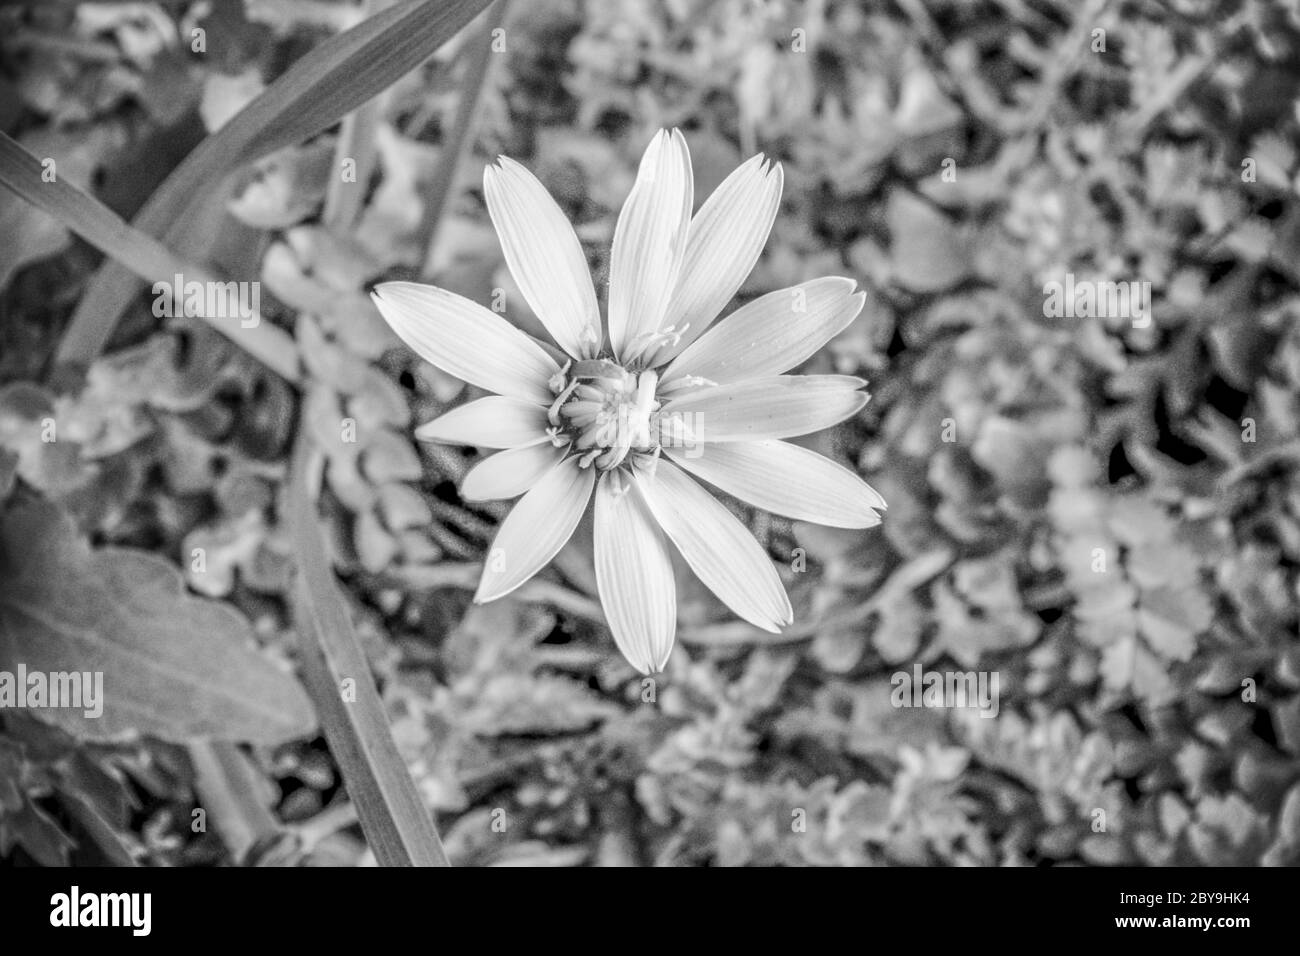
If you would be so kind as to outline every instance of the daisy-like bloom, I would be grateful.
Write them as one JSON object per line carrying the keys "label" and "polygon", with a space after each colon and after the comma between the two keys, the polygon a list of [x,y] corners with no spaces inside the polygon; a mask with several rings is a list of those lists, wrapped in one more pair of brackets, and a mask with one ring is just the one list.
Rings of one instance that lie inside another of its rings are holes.
{"label": "daisy-like bloom", "polygon": [[574,230],[544,186],[522,166],[504,157],[484,172],[485,199],[512,276],[557,347],[533,338],[488,309],[443,289],[407,282],[383,283],[373,293],[378,309],[400,338],[427,362],[494,395],[469,402],[418,428],[417,439],[499,449],[465,476],[460,495],[468,501],[520,498],[500,526],[474,598],[479,604],[509,594],[543,568],[569,540],[594,495],[594,562],[599,595],[616,643],[629,662],[642,674],[663,670],[674,642],[676,599],[669,541],[708,588],[741,618],[772,633],[793,620],[791,606],[775,567],[747,529],[696,478],[761,509],[842,529],[878,525],[885,501],[851,470],[784,439],[821,430],[856,414],[867,402],[863,379],[841,375],[785,375],[853,322],[866,298],[849,278],[827,277],[761,296],[712,325],[755,265],[777,212],[783,180],[781,167],[756,156],[733,171],[693,216],[693,173],[685,139],[676,131],[658,133],[642,157],[636,181],[616,223],[611,254],[607,321],[603,324],[587,262]]}

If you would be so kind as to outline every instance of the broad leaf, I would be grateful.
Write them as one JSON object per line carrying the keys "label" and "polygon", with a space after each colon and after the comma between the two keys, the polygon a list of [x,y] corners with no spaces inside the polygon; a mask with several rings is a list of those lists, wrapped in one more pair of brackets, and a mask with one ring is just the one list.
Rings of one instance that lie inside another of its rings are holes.
{"label": "broad leaf", "polygon": [[71,520],[48,501],[17,503],[4,514],[0,550],[0,670],[14,676],[23,664],[27,673],[102,672],[102,715],[87,718],[84,707],[37,707],[27,712],[82,739],[105,740],[141,733],[177,742],[202,738],[275,744],[311,733],[315,722],[310,701],[291,671],[257,649],[249,623],[228,605],[186,594],[178,569],[153,554],[126,548],[92,549],[79,537]]}

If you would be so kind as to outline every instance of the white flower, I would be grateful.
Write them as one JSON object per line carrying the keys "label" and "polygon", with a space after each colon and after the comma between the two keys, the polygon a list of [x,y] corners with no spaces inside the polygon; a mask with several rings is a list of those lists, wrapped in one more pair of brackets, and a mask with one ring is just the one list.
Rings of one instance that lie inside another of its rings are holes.
{"label": "white flower", "polygon": [[746,621],[774,633],[792,621],[791,605],[772,563],[745,527],[694,478],[770,512],[846,529],[878,525],[885,501],[852,471],[784,439],[823,429],[855,414],[868,402],[863,379],[838,375],[784,376],[851,323],[865,301],[850,278],[822,278],[760,297],[709,328],[756,263],[779,207],[783,170],[757,155],[734,171],[693,216],[692,168],[685,140],[677,130],[658,133],[644,154],[634,186],[617,220],[611,258],[608,321],[603,325],[586,260],[573,228],[541,183],[519,164],[503,157],[484,172],[485,196],[510,269],[528,303],[564,354],[535,340],[492,311],[443,289],[405,282],[381,283],[373,295],[383,317],[413,350],[443,371],[495,394],[460,406],[416,430],[421,440],[503,449],[469,471],[460,493],[468,501],[522,497],[502,522],[474,598],[481,603],[507,595],[543,568],[568,541],[594,494],[595,571],[599,592],[615,641],[630,663],[642,674],[663,670],[675,638],[676,598],[668,541],[709,589]]}

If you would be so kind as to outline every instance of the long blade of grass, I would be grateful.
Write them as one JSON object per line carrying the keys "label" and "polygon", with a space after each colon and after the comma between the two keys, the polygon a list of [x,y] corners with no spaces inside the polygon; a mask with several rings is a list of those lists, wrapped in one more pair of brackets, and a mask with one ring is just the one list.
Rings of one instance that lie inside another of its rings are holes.
{"label": "long blade of grass", "polygon": [[[380,12],[309,51],[233,118],[194,149],[151,196],[133,222],[137,230],[164,237],[168,245],[188,253],[186,210],[199,191],[242,165],[323,131],[426,59],[487,6],[491,0],[410,0]],[[57,363],[85,365],[100,353],[137,286],[133,278],[110,262],[95,274],[56,353]]]}
{"label": "long blade of grass", "polygon": [[[335,146],[335,170],[341,169],[345,159],[354,162],[355,175],[350,183],[340,175],[331,176],[325,199],[321,219],[326,226],[338,231],[347,231],[362,213],[363,201],[371,176],[378,162],[378,148],[375,137],[381,120],[385,113],[389,90],[385,90],[342,118]],[[364,18],[393,5],[391,0],[362,0],[357,12]]]}
{"label": "long blade of grass", "polygon": [[[41,161],[4,133],[0,131],[0,185],[49,214],[132,274],[150,283],[164,281],[171,283],[178,273],[196,282],[220,284],[211,272],[176,255],[155,238],[133,228],[101,202],[70,183],[60,180],[44,181]],[[237,317],[241,314],[232,292],[220,285],[225,302],[224,315],[200,317],[291,383],[299,382],[300,369],[296,344],[287,333],[256,315],[248,316],[248,327]]]}
{"label": "long blade of grass", "polygon": [[425,261],[429,262],[456,175],[472,144],[474,124],[483,92],[488,80],[492,58],[493,32],[505,23],[509,9],[509,0],[497,0],[483,19],[483,25],[465,50],[468,60],[460,88],[456,112],[451,131],[444,141],[441,161],[428,191],[428,198],[416,236],[416,241],[426,252]]}
{"label": "long blade of grass", "polygon": [[[314,701],[332,753],[339,766],[366,836],[380,866],[450,866],[434,825],[391,735],[386,715],[343,598],[334,579],[307,482],[310,444],[301,433],[296,445],[287,494],[289,523],[299,565],[295,591],[295,620],[306,682]],[[343,697],[343,682],[350,679],[354,693]]]}
{"label": "long blade of grass", "polygon": [[283,827],[262,800],[260,789],[268,786],[237,746],[229,742],[201,740],[188,745],[190,761],[195,773],[195,785],[203,806],[211,815],[214,828],[235,860],[242,861],[253,846],[279,832]]}

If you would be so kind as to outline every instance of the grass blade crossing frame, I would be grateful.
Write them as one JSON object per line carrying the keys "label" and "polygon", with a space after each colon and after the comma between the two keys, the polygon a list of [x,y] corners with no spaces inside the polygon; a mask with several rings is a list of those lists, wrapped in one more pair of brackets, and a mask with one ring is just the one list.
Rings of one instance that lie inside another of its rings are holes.
{"label": "grass blade crossing frame", "polygon": [[[318,528],[316,510],[308,489],[307,476],[310,445],[305,435],[299,435],[287,490],[289,523],[299,566],[295,589],[295,624],[299,637],[304,674],[332,753],[339,766],[369,844],[381,866],[450,866],[434,825],[392,737],[387,718],[345,603],[327,558],[328,551]],[[355,700],[343,700],[340,682],[350,678],[355,682]]]}
{"label": "grass blade crossing frame", "polygon": [[[77,187],[61,180],[43,181],[41,162],[14,140],[0,131],[0,184],[52,216],[125,269],[148,282],[169,280],[179,272],[202,282],[217,282],[216,278],[206,270],[177,256],[156,239],[133,228],[102,203]],[[259,319],[255,325],[244,327],[237,318],[204,317],[215,328],[291,383],[300,381],[300,369],[296,344],[282,329]],[[226,316],[237,316],[238,309],[232,304],[226,308]]]}
{"label": "grass blade crossing frame", "polygon": [[[224,126],[200,143],[157,189],[132,222],[139,231],[164,238],[166,244],[187,254],[185,213],[197,192],[242,165],[321,132],[424,61],[483,9],[490,0],[411,0],[380,12],[347,31],[321,43],[299,60]],[[135,279],[108,261],[92,279],[55,356],[59,363],[87,364],[100,353],[137,286]]]}

